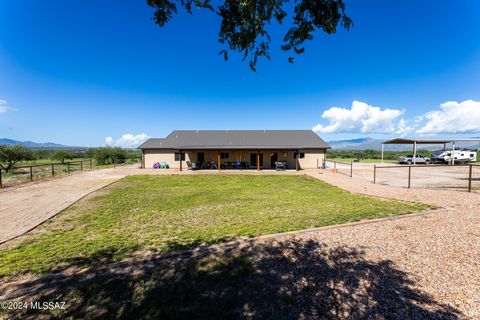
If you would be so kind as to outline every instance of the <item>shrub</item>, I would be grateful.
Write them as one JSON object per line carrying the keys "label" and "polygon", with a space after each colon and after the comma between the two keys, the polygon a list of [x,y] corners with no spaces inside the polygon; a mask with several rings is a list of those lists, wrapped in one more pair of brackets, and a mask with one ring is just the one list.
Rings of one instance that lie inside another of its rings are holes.
{"label": "shrub", "polygon": [[102,165],[106,165],[116,163],[124,163],[127,158],[127,152],[119,147],[100,147],[93,150],[93,156],[97,164]]}
{"label": "shrub", "polygon": [[0,144],[0,167],[8,172],[17,162],[27,160],[32,160],[33,156],[30,150],[23,146],[19,145],[10,145]]}
{"label": "shrub", "polygon": [[74,155],[68,151],[60,150],[55,152],[50,156],[50,159],[54,160],[59,161],[63,164],[64,163],[66,159],[68,159],[70,160],[74,158]]}

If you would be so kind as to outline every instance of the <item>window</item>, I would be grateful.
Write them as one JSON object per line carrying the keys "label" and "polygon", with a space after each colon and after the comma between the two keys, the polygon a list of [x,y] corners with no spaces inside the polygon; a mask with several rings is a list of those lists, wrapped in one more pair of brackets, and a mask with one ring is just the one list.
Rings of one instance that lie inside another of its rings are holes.
{"label": "window", "polygon": [[304,152],[299,152],[301,153],[294,152],[294,158],[297,158],[297,153],[299,156],[298,158],[304,158],[305,156]]}
{"label": "window", "polygon": [[223,159],[228,159],[229,157],[229,153],[223,152],[220,153],[220,158]]}
{"label": "window", "polygon": [[474,158],[472,157],[474,157],[476,156],[472,153],[471,152],[470,157]]}
{"label": "window", "polygon": [[[180,161],[180,153],[175,153],[175,155],[174,160],[176,161]],[[184,161],[185,159],[185,153],[181,153],[181,160]]]}

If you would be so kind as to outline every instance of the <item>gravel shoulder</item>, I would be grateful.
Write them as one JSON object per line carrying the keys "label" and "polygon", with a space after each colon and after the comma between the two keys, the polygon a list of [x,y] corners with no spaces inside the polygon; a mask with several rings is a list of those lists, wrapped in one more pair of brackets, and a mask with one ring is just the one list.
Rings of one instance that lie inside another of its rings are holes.
{"label": "gravel shoulder", "polygon": [[308,171],[309,175],[352,192],[407,201],[413,201],[451,209],[438,214],[433,214],[350,227],[339,230],[328,230],[324,232],[312,232],[278,238],[311,240],[335,247],[346,245],[364,249],[367,258],[375,261],[388,259],[393,262],[397,268],[410,274],[416,286],[431,295],[435,300],[458,309],[469,319],[480,315],[480,194],[461,191],[452,191],[421,189],[407,189],[373,184],[361,179],[352,178],[328,172]]}
{"label": "gravel shoulder", "polygon": [[19,187],[4,190],[0,192],[0,244],[18,236],[32,229],[58,213],[88,194],[106,186],[126,176],[129,169],[120,169],[104,169],[74,174],[56,179],[49,180],[36,183],[26,184]]}

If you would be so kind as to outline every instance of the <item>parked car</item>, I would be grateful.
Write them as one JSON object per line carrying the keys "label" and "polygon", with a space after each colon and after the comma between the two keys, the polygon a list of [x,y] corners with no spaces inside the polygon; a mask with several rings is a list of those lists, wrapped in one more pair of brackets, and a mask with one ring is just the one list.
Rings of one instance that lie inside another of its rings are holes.
{"label": "parked car", "polygon": [[[398,163],[403,164],[409,164],[407,165],[413,164],[413,155],[408,155],[406,156],[400,156],[398,159]],[[418,164],[427,164],[427,165],[431,163],[431,159],[427,157],[425,157],[421,155],[416,155],[415,159],[415,163]]]}

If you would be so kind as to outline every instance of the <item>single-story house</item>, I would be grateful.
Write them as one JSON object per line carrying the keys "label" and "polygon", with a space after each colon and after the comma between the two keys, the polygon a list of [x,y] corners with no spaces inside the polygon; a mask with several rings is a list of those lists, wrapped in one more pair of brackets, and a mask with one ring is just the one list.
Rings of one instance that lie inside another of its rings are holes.
{"label": "single-story house", "polygon": [[327,150],[331,147],[315,133],[310,130],[175,130],[165,138],[151,138],[138,147],[142,152],[142,168],[151,168],[157,163],[167,163],[170,168],[185,169],[186,165],[199,169],[248,168],[260,170],[264,169],[275,168],[275,163],[283,163],[290,169],[309,169],[321,167]]}

